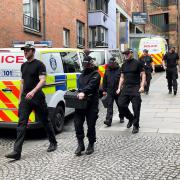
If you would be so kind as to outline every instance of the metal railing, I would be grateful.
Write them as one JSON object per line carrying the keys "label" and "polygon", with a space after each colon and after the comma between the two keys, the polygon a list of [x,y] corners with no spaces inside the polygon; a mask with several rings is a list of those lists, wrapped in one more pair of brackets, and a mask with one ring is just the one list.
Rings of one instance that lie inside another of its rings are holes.
{"label": "metal railing", "polygon": [[89,48],[103,47],[108,47],[108,43],[101,41],[91,41],[93,42],[89,42]]}
{"label": "metal railing", "polygon": [[160,7],[168,7],[168,1],[170,0],[153,0],[153,2],[152,3],[157,6]]}
{"label": "metal railing", "polygon": [[83,37],[79,36],[77,36],[77,45],[79,48],[83,48],[85,45],[85,39]]}
{"label": "metal railing", "polygon": [[176,23],[166,24],[160,26],[156,25],[151,22],[147,24],[150,25],[154,31],[155,30],[157,32],[161,33],[165,33],[171,31],[177,31],[177,24]]}
{"label": "metal railing", "polygon": [[24,27],[25,27],[34,31],[34,30],[38,32],[42,31],[41,30],[41,27],[40,20],[34,18],[24,14],[23,17],[23,23]]}

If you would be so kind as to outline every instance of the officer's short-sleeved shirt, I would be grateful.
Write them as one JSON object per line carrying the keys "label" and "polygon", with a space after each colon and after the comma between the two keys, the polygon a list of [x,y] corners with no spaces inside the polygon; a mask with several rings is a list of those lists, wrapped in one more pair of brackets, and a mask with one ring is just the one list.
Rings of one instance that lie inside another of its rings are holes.
{"label": "officer's short-sleeved shirt", "polygon": [[127,85],[140,85],[141,79],[140,75],[144,70],[143,65],[138,61],[134,59],[130,59],[132,60],[126,60],[126,61],[122,66],[121,71],[124,75],[124,84]]}
{"label": "officer's short-sleeved shirt", "polygon": [[27,93],[34,89],[36,87],[40,80],[39,81],[39,76],[42,75],[46,75],[46,69],[45,65],[40,61],[35,59],[33,61],[29,62],[28,61],[22,64],[21,68],[22,78],[24,80],[23,89],[23,93]]}
{"label": "officer's short-sleeved shirt", "polygon": [[140,58],[140,64],[141,62],[144,67],[145,71],[152,71],[152,61],[153,63],[152,57],[147,55],[148,56],[144,56]]}
{"label": "officer's short-sleeved shirt", "polygon": [[177,65],[177,60],[179,60],[179,55],[176,53],[169,53],[165,54],[165,55],[163,59],[165,61],[167,68],[175,68]]}
{"label": "officer's short-sleeved shirt", "polygon": [[143,65],[138,61],[134,59],[130,60],[126,60],[126,61],[122,66],[121,71],[124,75],[124,84],[123,88],[121,92],[121,96],[127,95],[134,96],[140,96],[139,89],[140,87],[141,77],[140,73],[144,71]]}

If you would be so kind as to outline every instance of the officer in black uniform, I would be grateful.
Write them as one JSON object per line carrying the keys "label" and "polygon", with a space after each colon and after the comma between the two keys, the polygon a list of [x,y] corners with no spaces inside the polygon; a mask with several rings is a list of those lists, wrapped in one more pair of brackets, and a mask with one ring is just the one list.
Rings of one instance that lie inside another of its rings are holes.
{"label": "officer in black uniform", "polygon": [[99,97],[99,90],[100,80],[101,78],[94,63],[94,59],[90,56],[86,56],[84,59],[83,64],[84,69],[82,73],[79,78],[79,89],[80,92],[77,97],[81,100],[88,96],[88,103],[87,108],[82,110],[80,109],[76,109],[75,112],[74,124],[75,126],[76,135],[78,142],[78,146],[75,152],[76,155],[79,156],[81,155],[81,152],[85,150],[84,140],[84,130],[83,125],[86,118],[88,128],[87,132],[87,136],[89,141],[89,144],[86,150],[86,154],[89,155],[93,153],[94,151],[94,144],[96,141],[96,130],[95,128],[96,122],[98,118],[98,114],[99,110],[98,111]]}
{"label": "officer in black uniform", "polygon": [[118,107],[120,120],[120,123],[124,123],[124,118],[122,114],[120,112],[118,104],[118,96],[120,96],[116,94],[116,92],[118,88],[121,71],[118,63],[117,63],[115,58],[114,57],[110,59],[108,66],[105,72],[105,74],[103,80],[103,94],[104,96],[107,95],[108,101],[108,106],[107,110],[106,121],[104,121],[104,124],[108,125],[106,126],[111,126],[113,115],[113,107],[114,101],[115,101]]}
{"label": "officer in black uniform", "polygon": [[148,50],[146,49],[143,50],[143,55],[141,56],[139,60],[140,60],[140,61],[144,67],[146,75],[146,82],[145,89],[145,93],[148,94],[149,92],[150,83],[152,78],[152,73],[155,74],[155,66],[154,66],[152,57],[148,54]]}
{"label": "officer in black uniform", "polygon": [[48,119],[48,111],[44,93],[42,92],[42,88],[45,84],[46,80],[46,70],[45,66],[41,61],[34,59],[35,49],[33,45],[31,44],[26,44],[25,47],[24,47],[20,49],[24,50],[24,54],[27,60],[26,62],[22,64],[21,68],[22,78],[21,82],[20,101],[18,114],[19,116],[19,122],[17,128],[17,138],[14,145],[14,151],[11,153],[6,155],[7,158],[18,160],[21,158],[22,147],[25,137],[26,129],[29,117],[32,111],[34,110],[39,120],[41,121],[45,128],[50,142],[50,144],[47,150],[49,152],[56,150],[57,146],[57,142],[55,136],[54,130],[51,123]]}
{"label": "officer in black uniform", "polygon": [[170,47],[169,52],[165,54],[164,58],[163,59],[163,64],[164,68],[166,71],[166,76],[168,84],[169,94],[172,94],[172,88],[173,86],[174,94],[175,96],[177,93],[178,84],[177,83],[178,76],[177,65],[179,65],[179,69],[180,69],[180,65],[179,56],[175,51],[175,47]]}
{"label": "officer in black uniform", "polygon": [[[133,124],[133,129],[132,133],[138,133],[139,131],[139,123],[141,104],[141,97],[140,93],[144,92],[144,86],[146,78],[145,72],[143,67],[141,63],[135,59],[133,57],[133,53],[132,49],[127,49],[124,53],[126,57],[126,62],[122,65],[121,70],[121,75],[119,85],[117,92],[117,94],[121,93],[120,94],[118,102],[119,102],[119,107],[122,114],[128,119],[129,119],[129,123],[127,124],[127,128],[130,128]],[[131,113],[128,107],[130,102],[132,103],[133,111],[134,111],[134,115]]]}

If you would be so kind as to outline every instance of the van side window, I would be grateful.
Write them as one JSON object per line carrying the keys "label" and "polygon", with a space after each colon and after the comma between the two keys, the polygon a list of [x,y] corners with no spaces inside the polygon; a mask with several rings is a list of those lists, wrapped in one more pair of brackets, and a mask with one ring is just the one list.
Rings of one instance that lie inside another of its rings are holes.
{"label": "van side window", "polygon": [[64,73],[71,73],[78,72],[82,71],[80,69],[80,64],[78,56],[79,55],[75,52],[62,52],[60,53],[64,69]]}
{"label": "van side window", "polygon": [[103,51],[93,51],[88,55],[91,56],[93,58],[95,58],[96,63],[99,67],[99,65],[104,65],[105,63],[105,52]]}
{"label": "van side window", "polygon": [[48,52],[50,53],[46,53],[42,54],[42,62],[45,64],[47,73],[49,74],[58,73],[63,73],[63,68],[61,58],[60,59],[60,54],[58,53],[54,53]]}

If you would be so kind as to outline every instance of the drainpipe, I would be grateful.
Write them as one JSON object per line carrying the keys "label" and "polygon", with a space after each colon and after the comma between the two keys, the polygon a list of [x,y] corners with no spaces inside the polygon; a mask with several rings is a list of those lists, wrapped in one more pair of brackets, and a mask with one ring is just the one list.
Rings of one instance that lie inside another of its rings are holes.
{"label": "drainpipe", "polygon": [[87,47],[86,47],[88,50],[89,46],[89,22],[88,15],[89,13],[88,0],[86,1],[87,15],[87,36],[86,34],[87,41],[86,39]]}
{"label": "drainpipe", "polygon": [[43,40],[46,41],[46,0],[43,0]]}

